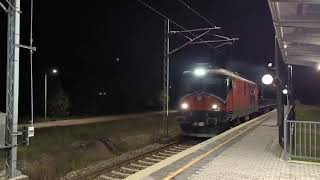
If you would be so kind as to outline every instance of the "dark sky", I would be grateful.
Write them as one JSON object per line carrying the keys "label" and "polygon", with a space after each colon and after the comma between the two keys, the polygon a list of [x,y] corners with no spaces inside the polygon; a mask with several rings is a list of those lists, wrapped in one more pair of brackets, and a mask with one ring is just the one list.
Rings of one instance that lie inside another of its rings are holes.
{"label": "dark sky", "polygon": [[[65,1],[39,1],[35,0],[34,43],[38,50],[34,55],[35,97],[37,114],[42,113],[43,97],[43,80],[45,71],[51,67],[58,67],[60,72],[58,76],[49,78],[49,94],[52,94],[53,86],[58,86],[63,88],[72,101],[72,113],[77,114],[85,114],[90,113],[101,114],[143,111],[150,98],[156,99],[161,87],[161,77],[163,44],[163,20],[156,14],[134,0],[102,1],[97,0],[82,2],[73,0]],[[216,25],[222,27],[222,31],[217,31],[217,33],[231,37],[237,37],[241,39],[232,47],[228,46],[219,49],[220,53],[215,52],[206,45],[188,46],[171,57],[172,87],[172,96],[177,96],[180,73],[194,63],[208,61],[223,64],[227,67],[231,67],[245,76],[257,82],[265,71],[264,66],[274,59],[274,32],[270,12],[266,1],[249,0],[245,1],[225,0],[184,0],[191,6]],[[162,12],[187,29],[208,27],[208,25],[176,0],[147,0],[149,4]],[[303,81],[307,78],[311,81],[319,81],[319,75],[310,68],[298,68],[295,72],[296,81],[295,86],[298,98],[307,103],[318,103],[319,97],[316,93],[319,89],[319,85]],[[29,114],[29,61],[27,51],[21,51],[20,114]],[[1,11],[1,51],[0,68],[1,72],[0,99],[0,106],[2,111],[5,103],[5,26],[6,22],[5,15]],[[28,3],[31,3],[27,0],[23,2],[22,44],[27,44],[29,36]],[[181,43],[181,38],[172,38],[172,46],[177,45],[177,41]],[[97,95],[100,91],[107,92],[107,96],[102,97]],[[121,61],[116,61],[117,57]]]}

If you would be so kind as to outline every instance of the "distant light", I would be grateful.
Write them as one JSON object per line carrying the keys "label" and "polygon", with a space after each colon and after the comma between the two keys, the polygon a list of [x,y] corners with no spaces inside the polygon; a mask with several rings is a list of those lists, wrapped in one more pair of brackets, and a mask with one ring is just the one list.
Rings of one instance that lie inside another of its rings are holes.
{"label": "distant light", "polygon": [[320,71],[320,63],[317,68],[318,71]]}
{"label": "distant light", "polygon": [[185,110],[189,108],[189,105],[186,103],[182,103],[181,106],[181,108]]}
{"label": "distant light", "polygon": [[120,60],[120,58],[116,58],[116,61],[119,62]]}
{"label": "distant light", "polygon": [[268,63],[268,68],[269,68],[273,67],[273,63],[269,62],[271,63]]}
{"label": "distant light", "polygon": [[52,73],[55,74],[59,73],[58,72],[58,70],[56,69],[52,69]]}
{"label": "distant light", "polygon": [[102,92],[99,92],[99,95],[102,96]]}
{"label": "distant light", "polygon": [[194,75],[199,77],[204,76],[206,75],[207,71],[206,69],[202,68],[196,68],[194,71]]}
{"label": "distant light", "polygon": [[286,49],[288,47],[287,44],[284,44],[284,48]]}
{"label": "distant light", "polygon": [[287,95],[288,94],[288,90],[287,89],[283,89],[282,93],[283,91],[283,94]]}
{"label": "distant light", "polygon": [[105,92],[103,92],[104,97],[107,93]]}
{"label": "distant light", "polygon": [[272,84],[273,82],[273,77],[269,74],[267,74],[263,76],[262,79],[263,84],[268,85]]}

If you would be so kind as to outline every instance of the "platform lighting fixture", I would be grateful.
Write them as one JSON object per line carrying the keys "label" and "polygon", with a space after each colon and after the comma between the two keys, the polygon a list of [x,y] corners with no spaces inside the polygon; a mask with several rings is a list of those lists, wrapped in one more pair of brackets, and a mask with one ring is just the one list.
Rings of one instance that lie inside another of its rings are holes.
{"label": "platform lighting fixture", "polygon": [[194,73],[195,76],[200,77],[205,76],[207,74],[207,70],[204,68],[196,68],[193,73]]}
{"label": "platform lighting fixture", "polygon": [[269,62],[271,63],[268,63],[268,68],[272,68],[273,64],[274,63]]}
{"label": "platform lighting fixture", "polygon": [[283,89],[283,91],[282,91],[284,95],[287,95],[288,94],[288,90],[287,89]]}
{"label": "platform lighting fixture", "polygon": [[262,79],[263,84],[268,85],[272,84],[274,79],[272,76],[273,75],[267,74],[263,76]]}

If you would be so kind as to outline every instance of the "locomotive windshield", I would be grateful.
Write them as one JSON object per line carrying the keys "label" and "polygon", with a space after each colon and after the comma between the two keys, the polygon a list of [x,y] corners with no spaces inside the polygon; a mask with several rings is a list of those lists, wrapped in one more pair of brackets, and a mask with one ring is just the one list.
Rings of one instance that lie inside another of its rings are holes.
{"label": "locomotive windshield", "polygon": [[226,76],[222,75],[212,74],[207,74],[206,76],[199,78],[200,77],[196,77],[191,73],[187,73],[183,75],[183,80],[182,85],[184,94],[198,92],[204,92],[212,94],[224,100],[227,98],[228,88],[228,83],[229,83]]}

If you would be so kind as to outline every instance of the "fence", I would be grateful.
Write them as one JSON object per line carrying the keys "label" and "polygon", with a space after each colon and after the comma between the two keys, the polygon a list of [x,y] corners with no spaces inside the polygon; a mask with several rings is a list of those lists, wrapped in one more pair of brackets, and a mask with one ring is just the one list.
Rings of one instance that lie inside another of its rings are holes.
{"label": "fence", "polygon": [[284,145],[287,146],[288,154],[288,158],[291,160],[314,161],[320,161],[320,122],[310,121],[306,121],[294,120],[294,109],[292,107],[285,120],[287,129],[287,143]]}

